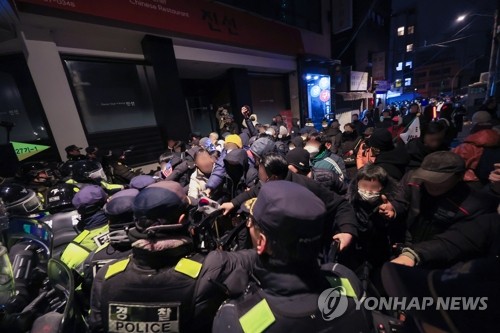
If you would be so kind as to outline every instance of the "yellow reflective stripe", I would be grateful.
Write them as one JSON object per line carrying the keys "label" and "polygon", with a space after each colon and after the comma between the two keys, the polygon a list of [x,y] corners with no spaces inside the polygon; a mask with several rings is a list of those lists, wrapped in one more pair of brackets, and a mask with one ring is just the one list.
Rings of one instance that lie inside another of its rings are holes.
{"label": "yellow reflective stripe", "polygon": [[63,252],[61,256],[61,261],[65,263],[70,269],[74,269],[84,262],[88,255],[91,252],[75,243],[70,243]]}
{"label": "yellow reflective stripe", "polygon": [[109,266],[105,275],[105,280],[106,280],[124,271],[129,263],[130,262],[130,258],[126,258],[126,259],[118,261],[114,263]]}
{"label": "yellow reflective stripe", "polygon": [[202,264],[196,261],[186,258],[182,258],[175,267],[175,271],[186,275],[194,279],[196,279],[198,276],[202,268]]}
{"label": "yellow reflective stripe", "polygon": [[358,298],[357,297],[356,293],[350,282],[347,278],[331,277],[327,277],[327,279],[330,284],[333,288],[341,286],[345,289],[340,291],[342,292],[341,293],[348,297],[354,298]]}
{"label": "yellow reflective stripe", "polygon": [[71,184],[78,184],[75,180],[71,179],[68,180],[64,183]]}
{"label": "yellow reflective stripe", "polygon": [[74,237],[76,238],[72,241],[76,243],[81,243],[90,233],[90,231],[89,230],[85,230],[83,231],[76,237]]}
{"label": "yellow reflective stripe", "polygon": [[264,299],[261,301],[241,317],[239,319],[242,328],[245,333],[260,333],[267,329],[268,327],[276,321],[275,317],[266,300]]}
{"label": "yellow reflective stripe", "polygon": [[124,189],[124,187],[123,185],[115,184],[111,184],[104,181],[101,181],[101,186],[108,190],[120,190]]}

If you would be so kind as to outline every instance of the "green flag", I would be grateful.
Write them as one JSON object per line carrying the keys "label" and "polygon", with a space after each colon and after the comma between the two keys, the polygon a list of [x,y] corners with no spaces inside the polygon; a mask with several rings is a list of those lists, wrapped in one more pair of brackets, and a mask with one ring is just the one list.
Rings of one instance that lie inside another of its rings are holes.
{"label": "green flag", "polygon": [[15,152],[19,161],[21,161],[25,159],[43,151],[49,148],[50,148],[50,146],[40,145],[30,144],[18,142],[13,142],[11,141],[12,144]]}

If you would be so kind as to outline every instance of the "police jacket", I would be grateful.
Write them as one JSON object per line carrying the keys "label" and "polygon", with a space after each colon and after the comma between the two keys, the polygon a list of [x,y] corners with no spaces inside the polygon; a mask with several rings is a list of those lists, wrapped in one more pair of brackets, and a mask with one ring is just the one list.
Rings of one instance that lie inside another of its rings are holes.
{"label": "police jacket", "polygon": [[128,246],[123,244],[105,243],[89,254],[85,261],[83,265],[83,275],[84,279],[83,284],[83,291],[89,296],[93,280],[97,274],[98,271],[107,264],[121,259],[127,258],[131,253],[131,245],[129,242]]}
{"label": "police jacket", "polygon": [[141,329],[145,332],[167,331],[200,332],[209,331],[215,314],[222,301],[230,294],[241,294],[248,281],[248,274],[243,267],[249,267],[256,254],[252,250],[229,253],[216,251],[209,253],[206,258],[200,255],[191,255],[191,246],[179,248],[173,248],[156,253],[134,247],[131,257],[107,265],[97,272],[92,288],[91,302],[90,325],[92,332],[136,332]]}
{"label": "police jacket", "polygon": [[[356,310],[354,298],[361,297],[362,293],[361,284],[354,273],[341,265],[328,264],[321,267],[273,266],[259,259],[253,271],[255,279],[248,287],[244,295],[236,299],[229,300],[222,305],[215,318],[213,328],[213,333],[224,332],[370,332],[370,316],[363,310]],[[338,304],[327,297],[333,290],[333,288],[344,287],[343,301]],[[329,315],[335,310],[332,306],[339,306],[338,313],[338,318]],[[324,298],[319,297],[323,292]]]}
{"label": "police jacket", "polygon": [[113,177],[115,182],[121,184],[129,184],[131,179],[138,175],[142,174],[139,170],[135,171],[126,165],[119,161],[117,161],[112,163],[113,173]]}
{"label": "police jacket", "polygon": [[71,241],[63,252],[60,259],[71,269],[75,269],[80,273],[82,273],[84,262],[90,253],[108,241],[109,228],[107,223],[108,221],[102,209],[91,216],[86,218],[82,221],[80,223],[85,226],[82,232]]}

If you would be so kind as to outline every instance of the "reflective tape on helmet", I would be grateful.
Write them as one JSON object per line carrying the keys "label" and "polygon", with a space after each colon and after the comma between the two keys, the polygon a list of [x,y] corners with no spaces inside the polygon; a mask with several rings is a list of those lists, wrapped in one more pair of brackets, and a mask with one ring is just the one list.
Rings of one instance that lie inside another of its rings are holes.
{"label": "reflective tape on helmet", "polygon": [[196,261],[186,258],[182,258],[177,264],[175,268],[175,271],[186,275],[194,279],[196,279],[198,276],[202,268],[202,264]]}
{"label": "reflective tape on helmet", "polygon": [[124,271],[127,267],[130,261],[130,257],[125,259],[121,260],[109,265],[105,275],[105,280],[106,280]]}
{"label": "reflective tape on helmet", "polygon": [[265,299],[263,299],[241,317],[239,319],[240,324],[242,328],[245,333],[258,333],[262,332],[268,328],[272,324],[276,321],[275,317],[269,305]]}

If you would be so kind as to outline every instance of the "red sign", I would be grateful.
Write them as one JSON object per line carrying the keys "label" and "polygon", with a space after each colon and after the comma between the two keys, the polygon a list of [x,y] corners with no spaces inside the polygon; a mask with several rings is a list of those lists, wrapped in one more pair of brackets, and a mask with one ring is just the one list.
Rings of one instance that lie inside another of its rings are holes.
{"label": "red sign", "polygon": [[89,16],[105,20],[101,24],[114,24],[118,22],[134,26],[141,26],[160,30],[178,36],[188,36],[200,40],[218,42],[242,47],[259,49],[272,52],[296,55],[304,52],[300,30],[268,20],[231,8],[210,1],[192,0],[31,0],[15,0],[20,11],[36,13],[47,15],[47,8],[55,10],[48,13],[60,17],[67,17],[64,12],[69,12],[84,15],[76,18],[83,20]]}
{"label": "red sign", "polygon": [[326,90],[322,90],[319,97],[322,102],[326,102],[330,100],[330,91],[325,89]]}

